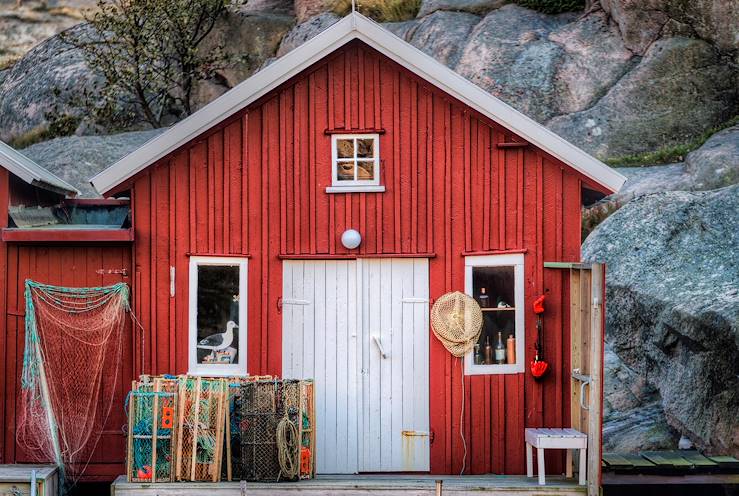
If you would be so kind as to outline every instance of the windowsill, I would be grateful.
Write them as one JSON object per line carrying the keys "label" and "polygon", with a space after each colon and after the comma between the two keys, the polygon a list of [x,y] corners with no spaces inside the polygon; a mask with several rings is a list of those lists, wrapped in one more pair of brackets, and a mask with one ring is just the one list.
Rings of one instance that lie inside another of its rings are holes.
{"label": "windowsill", "polygon": [[385,192],[385,187],[381,185],[353,185],[351,186],[332,186],[326,187],[325,192],[328,193],[379,193]]}
{"label": "windowsill", "polygon": [[502,364],[480,365],[476,365],[466,366],[464,373],[466,375],[483,375],[524,373],[525,369],[523,363],[517,363],[515,364]]}

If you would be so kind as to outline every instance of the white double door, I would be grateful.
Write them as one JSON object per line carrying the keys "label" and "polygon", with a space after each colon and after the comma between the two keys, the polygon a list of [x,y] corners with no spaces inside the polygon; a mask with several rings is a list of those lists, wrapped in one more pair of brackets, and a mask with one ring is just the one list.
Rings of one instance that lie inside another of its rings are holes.
{"label": "white double door", "polygon": [[315,382],[316,436],[316,469],[320,474],[392,471],[429,471],[429,299],[428,261],[424,259],[385,259],[285,261],[283,267],[283,376],[287,378],[313,378]]}

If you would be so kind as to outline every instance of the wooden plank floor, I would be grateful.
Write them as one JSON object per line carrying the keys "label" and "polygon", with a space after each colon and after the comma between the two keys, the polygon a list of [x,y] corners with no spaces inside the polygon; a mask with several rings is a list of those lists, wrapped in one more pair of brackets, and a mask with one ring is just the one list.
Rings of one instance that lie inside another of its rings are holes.
{"label": "wooden plank floor", "polygon": [[304,496],[361,496],[365,495],[410,496],[433,496],[435,492],[435,480],[443,480],[443,494],[458,496],[502,496],[506,495],[525,496],[581,496],[587,493],[585,486],[578,486],[576,479],[565,479],[561,477],[547,476],[547,486],[539,486],[534,478],[527,478],[523,476],[450,476],[404,475],[356,475],[352,476],[319,476],[315,479],[291,483],[256,483],[246,482],[194,483],[187,482],[147,484],[143,483],[128,483],[122,475],[111,486],[111,496],[193,496],[197,495],[220,496],[259,496],[277,494]]}

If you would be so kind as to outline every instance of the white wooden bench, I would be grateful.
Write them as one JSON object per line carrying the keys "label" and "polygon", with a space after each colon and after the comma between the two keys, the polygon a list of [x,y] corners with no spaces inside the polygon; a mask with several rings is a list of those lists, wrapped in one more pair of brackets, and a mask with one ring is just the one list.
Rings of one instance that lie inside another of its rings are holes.
{"label": "white wooden bench", "polygon": [[545,472],[544,449],[567,449],[566,460],[566,477],[572,477],[572,449],[579,449],[579,485],[586,485],[586,465],[587,435],[574,429],[564,428],[526,428],[525,433],[527,472],[527,477],[533,477],[533,447],[537,448],[537,458],[538,480],[539,485],[545,485]]}

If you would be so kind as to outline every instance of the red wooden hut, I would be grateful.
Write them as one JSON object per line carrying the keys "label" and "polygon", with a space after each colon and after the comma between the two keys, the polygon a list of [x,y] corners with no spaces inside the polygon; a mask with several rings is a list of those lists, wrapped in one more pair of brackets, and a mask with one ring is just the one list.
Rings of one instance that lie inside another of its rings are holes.
{"label": "red wooden hut", "polygon": [[[71,257],[83,267],[67,285],[84,285],[99,277],[131,283],[133,309],[144,330],[132,332],[124,373],[271,374],[316,379],[319,473],[393,472],[470,473],[524,474],[524,427],[600,426],[597,410],[580,411],[580,381],[570,378],[573,367],[592,375],[590,405],[600,405],[600,358],[602,338],[590,343],[590,324],[597,329],[602,301],[590,302],[603,280],[580,262],[580,212],[584,194],[616,192],[625,180],[616,172],[359,14],[353,13],[91,179],[97,190],[112,201],[130,202],[130,224],[92,236],[86,246],[75,235],[48,246],[48,239],[21,238],[33,231],[3,230],[0,270],[8,289],[0,301],[6,358],[3,421],[12,426],[21,331],[20,285],[26,274],[65,282],[59,266]],[[429,308],[438,297],[453,290],[465,291],[486,306],[479,354],[454,359],[429,330]],[[538,382],[528,372],[538,334],[532,301],[546,293],[542,343],[552,371]],[[485,345],[495,346],[499,338],[511,345],[502,361],[484,357]],[[4,462],[19,461],[10,427],[4,438]],[[122,461],[123,441],[115,437],[106,456]],[[547,454],[548,469],[563,471],[564,454]],[[0,176],[0,209],[8,206],[7,174]],[[599,429],[591,429],[593,447],[598,447]],[[599,471],[596,452],[591,470]]]}

